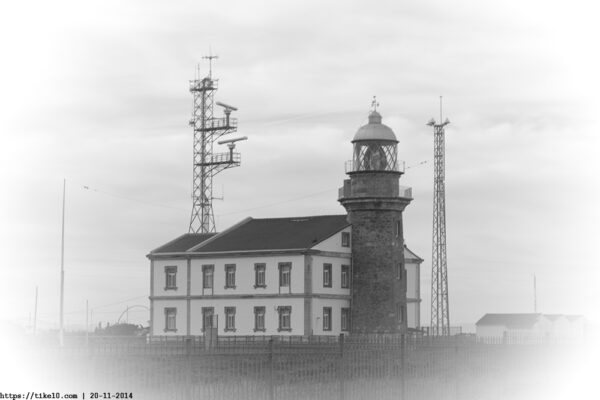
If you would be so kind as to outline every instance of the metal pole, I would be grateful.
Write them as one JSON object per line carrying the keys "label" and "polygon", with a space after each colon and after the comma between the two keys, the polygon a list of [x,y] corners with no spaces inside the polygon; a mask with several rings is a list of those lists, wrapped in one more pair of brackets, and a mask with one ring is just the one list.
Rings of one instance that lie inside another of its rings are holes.
{"label": "metal pole", "polygon": [[33,335],[37,334],[36,333],[37,323],[37,315],[38,297],[38,286],[36,286],[35,293],[35,302],[34,311],[33,330]]}
{"label": "metal pole", "polygon": [[60,313],[59,336],[59,343],[61,347],[64,346],[64,243],[65,221],[65,204],[66,182],[66,178],[63,181],[63,193],[62,216],[62,224],[61,247],[61,265],[60,288]]}
{"label": "metal pole", "polygon": [[89,343],[89,303],[87,299],[86,301],[86,337],[86,347]]}

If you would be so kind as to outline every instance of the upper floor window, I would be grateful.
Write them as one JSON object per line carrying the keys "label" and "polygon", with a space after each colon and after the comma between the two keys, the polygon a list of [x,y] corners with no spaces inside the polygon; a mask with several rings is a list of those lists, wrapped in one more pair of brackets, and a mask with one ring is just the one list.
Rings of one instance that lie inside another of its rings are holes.
{"label": "upper floor window", "polygon": [[266,280],[265,276],[266,270],[266,264],[262,263],[256,263],[255,266],[255,283],[254,288],[260,287],[262,288],[266,287]]}
{"label": "upper floor window", "polygon": [[348,308],[341,308],[341,330],[344,331],[349,331],[350,319],[350,309]]}
{"label": "upper floor window", "polygon": [[214,307],[202,307],[202,329],[203,333],[206,329],[208,329],[213,327],[217,325],[214,322]]}
{"label": "upper floor window", "polygon": [[204,265],[202,266],[203,276],[203,288],[205,289],[209,289],[213,288],[214,266],[215,265]]}
{"label": "upper floor window", "polygon": [[349,288],[350,286],[350,269],[349,265],[342,265],[341,268],[341,287],[344,288]]}
{"label": "upper floor window", "polygon": [[279,263],[279,286],[282,287],[289,287],[291,283],[291,263]]}
{"label": "upper floor window", "polygon": [[330,307],[324,307],[323,310],[323,331],[331,331],[332,329],[331,319],[332,315],[332,308]]}
{"label": "upper floor window", "polygon": [[225,331],[235,331],[235,320],[236,308],[234,307],[225,307]]}
{"label": "upper floor window", "polygon": [[266,307],[254,307],[255,324],[254,331],[260,331],[264,332],[265,330],[265,317]]}
{"label": "upper floor window", "polygon": [[177,331],[176,326],[176,319],[177,309],[175,308],[169,307],[171,308],[166,308],[164,309],[165,317],[165,326],[164,330],[165,332],[170,331]]}
{"label": "upper floor window", "polygon": [[236,265],[234,264],[226,264],[225,267],[225,288],[234,288],[236,287],[235,283],[235,279]]}
{"label": "upper floor window", "polygon": [[350,233],[348,232],[342,232],[341,235],[341,243],[342,247],[350,247]]}
{"label": "upper floor window", "polygon": [[332,287],[332,264],[323,264],[323,287]]}
{"label": "upper floor window", "polygon": [[396,220],[394,226],[395,224],[395,237],[398,238],[401,236],[401,222],[400,220]]}
{"label": "upper floor window", "polygon": [[279,324],[278,331],[291,331],[291,306],[280,306],[279,308],[278,306],[279,320]]}
{"label": "upper floor window", "polygon": [[176,280],[177,270],[177,266],[165,266],[164,271],[165,269],[165,290],[176,290],[177,288]]}

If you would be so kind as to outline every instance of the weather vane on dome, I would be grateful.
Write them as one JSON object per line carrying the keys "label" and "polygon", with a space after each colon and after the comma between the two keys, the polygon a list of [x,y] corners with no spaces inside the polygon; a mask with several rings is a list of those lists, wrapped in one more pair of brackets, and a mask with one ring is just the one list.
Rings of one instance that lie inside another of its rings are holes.
{"label": "weather vane on dome", "polygon": [[373,99],[371,104],[372,108],[372,111],[377,111],[377,106],[378,108],[379,104],[376,99],[376,96],[373,96]]}

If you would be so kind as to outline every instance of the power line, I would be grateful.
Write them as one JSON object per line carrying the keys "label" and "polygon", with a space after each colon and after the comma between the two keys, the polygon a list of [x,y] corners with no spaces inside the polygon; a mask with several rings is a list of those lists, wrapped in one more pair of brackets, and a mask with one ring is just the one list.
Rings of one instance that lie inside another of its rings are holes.
{"label": "power line", "polygon": [[83,185],[82,188],[86,190],[99,193],[108,196],[121,199],[130,201],[149,205],[158,207],[174,209],[174,210],[183,211],[187,212],[187,210],[180,208],[162,204],[158,203],[150,202],[138,199],[136,199],[103,191],[103,190],[96,189],[86,185]]}

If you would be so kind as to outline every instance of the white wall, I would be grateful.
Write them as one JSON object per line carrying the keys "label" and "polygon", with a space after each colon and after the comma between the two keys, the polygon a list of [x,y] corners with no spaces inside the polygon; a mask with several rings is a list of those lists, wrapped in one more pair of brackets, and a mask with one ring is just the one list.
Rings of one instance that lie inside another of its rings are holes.
{"label": "white wall", "polygon": [[[176,259],[172,260],[155,260],[153,264],[154,281],[153,286],[153,296],[179,296],[186,295],[187,287],[187,260],[183,259]],[[166,281],[165,266],[176,266],[177,268],[176,280],[177,288],[176,290],[165,290]]]}
{"label": "white wall", "polygon": [[419,290],[420,278],[418,272],[418,265],[413,263],[406,263],[405,265],[407,281],[407,298],[415,299],[419,299],[419,294],[420,296]]}
{"label": "white wall", "polygon": [[[191,295],[247,295],[280,294],[278,262],[291,262],[291,287],[281,287],[281,293],[295,293],[304,293],[304,255],[275,255],[273,256],[258,256],[223,258],[199,259],[191,259]],[[202,289],[202,265],[214,264],[213,290]],[[266,263],[265,277],[266,281],[266,288],[254,288],[255,280],[254,263]],[[225,264],[236,264],[236,289],[225,289]]]}
{"label": "white wall", "polygon": [[[304,335],[304,300],[300,298],[249,298],[247,299],[195,299],[191,301],[191,335],[202,335],[202,307],[214,307],[214,314],[218,316],[218,335],[223,336],[271,335]],[[279,315],[277,309],[280,306],[291,306],[291,331],[278,331],[279,323]],[[254,332],[254,306],[265,306],[265,332]],[[235,328],[235,332],[225,331],[225,307],[236,307]]]}
{"label": "white wall", "polygon": [[[187,311],[186,300],[154,300],[152,313],[153,319],[151,335],[168,336],[177,336],[186,335],[187,325]],[[169,307],[177,308],[176,321],[176,327],[177,331],[165,331],[165,308],[171,308]]]}
{"label": "white wall", "polygon": [[[312,264],[312,292],[320,294],[350,295],[350,288],[341,288],[341,275],[342,265],[351,265],[351,258],[316,256],[311,256]],[[332,283],[331,287],[323,287],[323,272],[325,263],[332,264]],[[350,283],[351,276],[349,276],[349,281]]]}
{"label": "white wall", "polygon": [[[314,250],[327,251],[332,252],[351,253],[351,247],[343,247],[342,245],[341,232],[351,233],[351,227],[347,227],[311,248]],[[352,240],[350,236],[350,245]]]}
{"label": "white wall", "polygon": [[[337,299],[328,299],[314,298],[312,304],[312,334],[317,335],[329,335],[338,336],[341,332],[341,309],[344,308],[349,307],[349,300]],[[331,331],[323,331],[323,307],[332,307],[332,322]]]}

